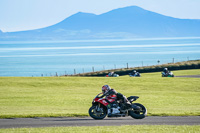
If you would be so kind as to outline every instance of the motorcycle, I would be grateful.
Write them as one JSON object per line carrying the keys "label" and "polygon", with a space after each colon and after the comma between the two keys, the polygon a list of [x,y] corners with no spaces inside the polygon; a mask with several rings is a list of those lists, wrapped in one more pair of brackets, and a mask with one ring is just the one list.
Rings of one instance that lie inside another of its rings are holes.
{"label": "motorcycle", "polygon": [[119,75],[113,72],[111,72],[107,75],[105,76],[107,77],[119,77]]}
{"label": "motorcycle", "polygon": [[162,72],[162,77],[174,77],[174,76],[173,72],[170,72],[166,74],[165,72]]}
{"label": "motorcycle", "polygon": [[129,76],[132,77],[141,77],[140,73],[138,72],[134,73],[136,74],[130,73],[129,72]]}
{"label": "motorcycle", "polygon": [[97,120],[104,119],[108,114],[108,110],[107,105],[110,104],[111,106],[111,111],[112,115],[107,117],[122,117],[131,116],[132,118],[139,119],[144,119],[147,114],[147,110],[142,104],[138,103],[132,103],[135,101],[140,97],[136,96],[131,96],[127,98],[130,103],[131,103],[131,107],[127,108],[126,109],[126,105],[121,101],[123,100],[116,100],[116,95],[113,95],[109,97],[103,98],[102,98],[99,96],[103,93],[99,93],[93,100],[92,105],[89,110],[89,114],[92,118]]}

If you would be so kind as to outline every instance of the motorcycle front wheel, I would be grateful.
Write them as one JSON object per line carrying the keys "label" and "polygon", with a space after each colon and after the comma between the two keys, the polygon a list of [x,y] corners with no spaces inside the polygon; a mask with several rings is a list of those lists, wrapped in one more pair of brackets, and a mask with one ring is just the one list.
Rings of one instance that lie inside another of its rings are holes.
{"label": "motorcycle front wheel", "polygon": [[100,106],[101,107],[97,106],[94,106],[90,107],[89,111],[89,115],[94,119],[98,120],[103,119],[105,118],[107,114],[107,110],[104,108]]}
{"label": "motorcycle front wheel", "polygon": [[137,119],[141,119],[145,118],[145,117],[147,114],[147,110],[142,104],[138,103],[135,103],[131,105],[135,107],[133,108],[129,111],[129,115],[133,118]]}

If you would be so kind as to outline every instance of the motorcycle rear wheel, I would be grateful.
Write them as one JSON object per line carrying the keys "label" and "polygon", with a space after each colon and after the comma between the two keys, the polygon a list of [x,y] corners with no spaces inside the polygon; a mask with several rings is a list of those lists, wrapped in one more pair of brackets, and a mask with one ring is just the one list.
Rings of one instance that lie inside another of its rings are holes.
{"label": "motorcycle rear wheel", "polygon": [[141,119],[145,118],[145,117],[147,114],[147,110],[142,104],[138,103],[135,103],[133,104],[139,107],[139,110],[136,110],[132,108],[133,109],[129,111],[129,115],[133,118],[137,119]]}
{"label": "motorcycle rear wheel", "polygon": [[94,119],[98,120],[103,119],[106,117],[107,113],[106,109],[102,107],[99,107],[99,110],[97,110],[97,106],[93,106],[91,107],[90,107],[89,111],[89,115]]}

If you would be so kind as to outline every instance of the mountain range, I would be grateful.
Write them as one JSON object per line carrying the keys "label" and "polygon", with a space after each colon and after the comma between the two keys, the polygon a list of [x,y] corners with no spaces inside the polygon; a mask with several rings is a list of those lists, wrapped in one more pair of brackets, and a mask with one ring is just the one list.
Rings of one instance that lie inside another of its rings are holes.
{"label": "mountain range", "polygon": [[14,32],[2,32],[0,29],[0,40],[60,40],[97,39],[119,39],[142,38],[169,37],[200,37],[200,19],[180,19],[162,15],[157,13],[146,10],[136,6],[131,6],[129,7],[121,8],[113,10],[103,14],[98,15],[87,13],[80,12],[73,15],[54,25],[40,29],[24,31]]}

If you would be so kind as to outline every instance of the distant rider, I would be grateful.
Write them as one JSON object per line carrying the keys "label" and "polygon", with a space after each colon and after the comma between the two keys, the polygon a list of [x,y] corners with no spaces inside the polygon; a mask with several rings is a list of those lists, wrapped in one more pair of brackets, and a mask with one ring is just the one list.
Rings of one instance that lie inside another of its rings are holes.
{"label": "distant rider", "polygon": [[164,68],[163,73],[166,77],[167,76],[169,75],[169,71],[168,68]]}
{"label": "distant rider", "polygon": [[[107,97],[114,98],[116,99],[114,100],[120,100],[121,99],[125,104],[126,108],[130,108],[131,106],[131,104],[126,97],[127,96],[125,96],[120,93],[119,93],[113,89],[111,89],[109,85],[104,85],[102,88],[103,95],[101,96],[103,99],[104,95],[107,99]],[[108,116],[111,116],[112,115],[111,111],[112,103],[110,103],[110,105],[109,103],[107,107],[108,109]],[[117,97],[117,98],[113,96],[116,95]]]}
{"label": "distant rider", "polygon": [[136,77],[136,76],[140,77],[140,73],[135,70],[133,70],[130,74],[129,72],[129,76],[132,77]]}
{"label": "distant rider", "polygon": [[114,72],[110,72],[108,75],[109,77],[113,77],[114,76]]}
{"label": "distant rider", "polygon": [[133,70],[132,73],[129,74],[132,76],[137,76],[138,72],[135,71],[137,70]]}
{"label": "distant rider", "polygon": [[137,74],[136,70],[132,70],[134,71],[131,73],[131,75],[136,76],[136,72]]}

